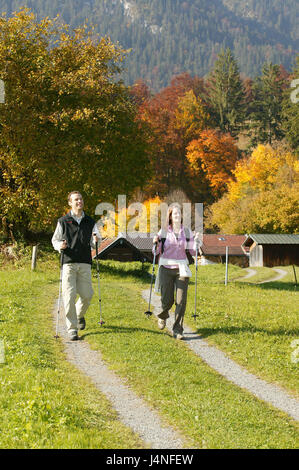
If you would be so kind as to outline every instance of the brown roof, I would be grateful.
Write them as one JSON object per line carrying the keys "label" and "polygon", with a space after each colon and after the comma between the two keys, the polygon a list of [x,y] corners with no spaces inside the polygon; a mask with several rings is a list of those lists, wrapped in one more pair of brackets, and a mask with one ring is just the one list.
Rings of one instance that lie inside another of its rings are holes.
{"label": "brown roof", "polygon": [[[103,239],[99,247],[98,252],[99,254],[105,249],[113,243],[118,238],[114,237],[112,238],[107,238]],[[92,253],[92,257],[93,259],[96,255],[96,251],[94,248],[91,253]]]}
{"label": "brown roof", "polygon": [[203,241],[202,250],[204,255],[209,255],[222,256],[226,254],[226,247],[229,246],[229,255],[244,255],[244,251],[241,246],[246,239],[246,235],[237,235],[215,234],[203,234]]}
{"label": "brown roof", "polygon": [[150,233],[141,233],[139,237],[135,237],[129,234],[126,235],[126,239],[137,248],[142,251],[152,251],[153,245],[153,235],[152,237]]}
{"label": "brown roof", "polygon": [[[127,245],[132,245],[132,249],[136,249],[141,252],[151,252],[153,245],[153,237],[149,234],[145,233],[140,236],[136,237],[128,235],[129,234],[123,235],[121,232],[118,237],[106,238],[102,241],[99,247],[99,254],[103,253],[108,248],[115,244],[117,245],[119,240],[124,239],[128,242]],[[95,248],[92,252],[92,258],[96,257],[96,251]]]}
{"label": "brown roof", "polygon": [[[241,246],[246,239],[246,235],[234,235],[212,234],[203,234],[203,241],[202,250],[204,255],[213,255],[217,256],[225,255],[227,245],[229,248],[229,255],[244,255],[244,251]],[[124,238],[140,251],[147,251],[151,252],[153,244],[152,242],[153,238],[150,234],[143,234],[137,237],[127,234],[123,237],[120,233],[118,237],[108,238],[104,239],[99,247],[99,254],[102,252],[119,239]],[[96,253],[95,250],[92,250],[92,257],[95,257]]]}

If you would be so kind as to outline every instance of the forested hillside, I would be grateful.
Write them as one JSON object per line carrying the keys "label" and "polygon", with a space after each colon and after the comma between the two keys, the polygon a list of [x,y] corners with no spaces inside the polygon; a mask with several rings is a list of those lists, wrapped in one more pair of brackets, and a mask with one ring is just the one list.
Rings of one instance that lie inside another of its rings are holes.
{"label": "forested hillside", "polygon": [[0,10],[10,15],[20,7],[25,5],[32,9],[40,18],[47,15],[53,17],[59,13],[62,20],[74,27],[84,22],[86,18],[95,25],[96,31],[103,35],[109,35],[114,43],[118,41],[124,48],[132,49],[126,62],[126,82],[132,84],[138,77],[146,80],[152,89],[156,91],[167,85],[173,75],[183,72],[203,76],[209,73],[221,48],[229,47],[233,52],[238,62],[241,72],[252,78],[260,74],[263,64],[267,61],[283,65],[290,71],[296,55],[296,43],[298,39],[297,0],[129,0],[0,0]]}

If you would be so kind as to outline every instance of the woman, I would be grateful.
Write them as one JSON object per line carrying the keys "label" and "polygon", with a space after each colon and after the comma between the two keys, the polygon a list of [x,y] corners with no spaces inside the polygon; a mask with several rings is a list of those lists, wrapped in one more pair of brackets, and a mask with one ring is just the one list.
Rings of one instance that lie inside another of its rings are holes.
{"label": "woman", "polygon": [[192,275],[188,265],[188,258],[186,252],[187,248],[191,255],[195,255],[195,243],[199,241],[199,234],[197,233],[194,240],[191,231],[183,227],[182,222],[182,216],[180,206],[176,204],[168,208],[166,230],[160,230],[153,240],[154,245],[153,252],[156,248],[156,254],[160,254],[159,263],[159,268],[156,283],[156,291],[161,291],[162,312],[158,316],[158,326],[161,330],[165,328],[167,318],[169,318],[169,312],[174,302],[174,292],[176,287],[176,298],[175,321],[173,327],[173,336],[178,339],[183,339],[183,322],[187,299],[187,292],[189,279]]}

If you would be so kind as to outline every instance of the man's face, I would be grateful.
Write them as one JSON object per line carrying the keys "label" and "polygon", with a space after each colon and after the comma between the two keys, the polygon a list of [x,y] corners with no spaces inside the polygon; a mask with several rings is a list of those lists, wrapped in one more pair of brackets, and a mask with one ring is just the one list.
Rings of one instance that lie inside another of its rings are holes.
{"label": "man's face", "polygon": [[70,195],[70,199],[69,204],[74,212],[77,212],[78,210],[82,210],[84,205],[84,202],[81,194],[77,193]]}

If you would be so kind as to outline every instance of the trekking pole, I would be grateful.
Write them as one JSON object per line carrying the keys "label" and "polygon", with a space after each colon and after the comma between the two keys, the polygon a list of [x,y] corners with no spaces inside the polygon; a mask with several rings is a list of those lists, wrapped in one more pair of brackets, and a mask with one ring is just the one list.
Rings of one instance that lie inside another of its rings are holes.
{"label": "trekking pole", "polygon": [[58,326],[60,310],[61,303],[62,285],[63,264],[64,256],[64,250],[61,250],[60,253],[60,272],[59,291],[58,306],[57,310],[56,325],[56,332],[55,339],[59,338],[58,331]]}
{"label": "trekking pole", "polygon": [[102,314],[101,297],[100,283],[99,270],[98,253],[98,241],[96,241],[96,264],[97,272],[98,290],[99,299],[100,317],[100,321],[98,322],[101,326],[105,323],[102,319]]}
{"label": "trekking pole", "polygon": [[194,322],[198,316],[196,312],[197,308],[197,280],[198,262],[198,244],[196,241],[196,252],[195,269],[195,302],[194,313],[192,316],[193,319],[194,317]]}
{"label": "trekking pole", "polygon": [[148,311],[144,312],[147,317],[151,316],[152,314],[152,312],[150,310],[151,299],[152,289],[153,280],[154,276],[155,262],[156,257],[157,241],[154,245],[155,247],[153,261],[152,269],[151,282],[150,293],[149,300]]}
{"label": "trekking pole", "polygon": [[297,287],[297,280],[295,267],[293,264],[293,269],[295,281],[295,291]]}

